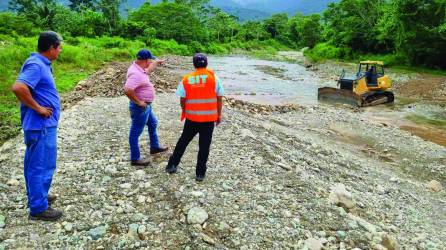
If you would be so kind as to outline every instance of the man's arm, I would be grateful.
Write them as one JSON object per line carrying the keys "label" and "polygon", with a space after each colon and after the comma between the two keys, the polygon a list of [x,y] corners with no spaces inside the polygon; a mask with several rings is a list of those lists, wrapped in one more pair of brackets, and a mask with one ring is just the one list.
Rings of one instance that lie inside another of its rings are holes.
{"label": "man's arm", "polygon": [[150,73],[154,71],[156,67],[158,67],[160,64],[161,66],[163,62],[164,64],[164,60],[160,60],[156,59],[157,60],[152,61],[149,66],[147,70],[147,73]]}
{"label": "man's arm", "polygon": [[134,90],[130,88],[125,88],[124,91],[125,95],[133,102],[137,105],[144,108],[147,107],[147,103],[142,101],[138,99]]}
{"label": "man's arm", "polygon": [[218,113],[218,120],[216,122],[217,127],[221,122],[222,113],[223,101],[223,96],[217,96]]}
{"label": "man's arm", "polygon": [[52,114],[52,108],[48,107],[44,107],[38,104],[33,98],[28,86],[22,82],[16,81],[12,86],[11,90],[22,103],[26,106],[34,110],[39,114],[46,118],[50,117]]}
{"label": "man's arm", "polygon": [[180,105],[182,109],[182,112],[186,111],[185,110],[186,98],[180,98]]}

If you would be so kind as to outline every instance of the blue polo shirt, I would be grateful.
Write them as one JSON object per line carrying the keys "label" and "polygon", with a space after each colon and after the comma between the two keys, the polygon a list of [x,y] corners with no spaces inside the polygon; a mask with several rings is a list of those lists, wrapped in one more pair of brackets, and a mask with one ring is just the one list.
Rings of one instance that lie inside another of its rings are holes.
{"label": "blue polo shirt", "polygon": [[30,89],[32,96],[37,103],[44,107],[49,107],[53,109],[52,117],[44,118],[32,109],[22,104],[21,107],[21,121],[23,130],[41,130],[47,127],[53,127],[57,126],[60,115],[61,104],[59,95],[57,91],[52,72],[51,61],[38,53],[32,53],[30,57],[25,61],[18,76],[17,81],[26,84]]}

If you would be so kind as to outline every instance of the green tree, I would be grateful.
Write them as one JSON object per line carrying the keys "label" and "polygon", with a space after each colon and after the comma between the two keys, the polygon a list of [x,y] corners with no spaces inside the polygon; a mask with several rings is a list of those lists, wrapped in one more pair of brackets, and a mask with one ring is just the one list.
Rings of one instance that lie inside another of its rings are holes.
{"label": "green tree", "polygon": [[19,14],[26,16],[28,20],[32,21],[33,23],[42,28],[54,29],[53,21],[54,17],[58,11],[65,8],[59,4],[54,0],[12,0],[9,4],[9,9],[13,10]]}
{"label": "green tree", "polygon": [[156,36],[160,39],[173,39],[180,43],[186,44],[194,41],[207,42],[208,39],[206,31],[204,27],[193,11],[191,7],[183,4],[166,2],[155,5],[145,4],[138,10],[130,14],[129,20],[136,22],[143,22],[148,27],[156,28]]}
{"label": "green tree", "polygon": [[304,16],[300,14],[296,14],[293,18],[290,19],[290,35],[292,39],[296,42],[298,46],[303,47],[308,47],[313,48],[321,39],[321,32],[322,28],[320,22],[321,18],[319,14],[313,14],[308,16]]}
{"label": "green tree", "polygon": [[235,17],[228,14],[220,10],[218,10],[207,22],[207,27],[210,33],[211,33],[211,37],[217,41],[222,42],[226,41],[234,36],[237,32],[239,26],[237,22]]}
{"label": "green tree", "polygon": [[283,36],[287,34],[287,28],[288,18],[287,14],[283,13],[284,14],[276,14],[272,16],[264,21],[264,27],[266,31],[270,34],[273,39],[277,38],[279,36]]}
{"label": "green tree", "polygon": [[108,22],[108,26],[110,34],[113,34],[118,28],[118,24],[120,23],[120,19],[119,8],[121,4],[125,2],[124,0],[100,0],[98,6],[101,11]]}
{"label": "green tree", "polygon": [[342,0],[338,3],[334,3],[330,4],[324,14],[324,19],[326,23],[325,35],[328,41],[332,44],[339,47],[347,47],[359,52],[370,53],[379,53],[388,52],[389,47],[379,39],[380,31],[378,25],[380,19],[384,14],[385,6],[388,4],[386,0]]}
{"label": "green tree", "polygon": [[19,34],[23,35],[24,34],[30,34],[32,30],[33,24],[29,21],[24,16],[18,15],[13,14],[15,13],[7,12],[0,12],[0,34],[16,35]]}
{"label": "green tree", "polygon": [[79,12],[82,10],[86,9],[90,9],[95,10],[97,4],[96,0],[69,0],[70,3],[68,5],[71,10]]}
{"label": "green tree", "polygon": [[63,34],[68,34],[72,36],[81,36],[92,37],[104,35],[108,34],[109,30],[108,26],[108,22],[102,13],[93,11],[89,9],[85,9],[79,12],[70,11],[69,9],[66,9],[57,13],[54,19],[55,30]]}
{"label": "green tree", "polygon": [[438,66],[446,69],[446,61],[443,59],[446,58],[446,35],[445,31],[446,25],[446,1],[442,0],[394,0],[391,12],[392,20],[394,27],[395,42],[398,50],[407,55],[411,63],[417,65]]}
{"label": "green tree", "polygon": [[253,21],[249,21],[247,22],[242,24],[237,36],[240,40],[244,41],[257,40],[266,40],[271,38],[271,36],[264,28],[262,23],[260,22]]}

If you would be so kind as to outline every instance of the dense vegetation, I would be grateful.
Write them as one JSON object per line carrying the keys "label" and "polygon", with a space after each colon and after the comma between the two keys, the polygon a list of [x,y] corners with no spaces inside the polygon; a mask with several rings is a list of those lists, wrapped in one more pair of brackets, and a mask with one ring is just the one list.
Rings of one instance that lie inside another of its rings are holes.
{"label": "dense vegetation", "polygon": [[215,54],[227,53],[235,50],[256,51],[256,53],[271,54],[278,50],[308,48],[305,54],[314,59],[333,58],[350,60],[364,57],[382,59],[388,64],[424,66],[445,69],[446,65],[446,0],[342,0],[338,3],[330,4],[323,14],[303,15],[299,13],[290,17],[286,14],[276,14],[263,21],[239,22],[238,18],[208,5],[209,0],[186,0],[164,1],[154,5],[147,2],[124,18],[120,14],[119,8],[125,0],[68,0],[68,6],[61,5],[57,0],[10,0],[9,5],[10,12],[0,12],[0,113],[1,141],[18,131],[19,117],[16,100],[9,90],[23,62],[36,47],[36,36],[40,31],[48,29],[55,30],[63,35],[65,43],[61,57],[56,63],[55,72],[59,89],[63,92],[71,89],[76,82],[111,60],[130,60],[138,49],[148,47],[157,54],[167,53],[189,55],[197,51]]}

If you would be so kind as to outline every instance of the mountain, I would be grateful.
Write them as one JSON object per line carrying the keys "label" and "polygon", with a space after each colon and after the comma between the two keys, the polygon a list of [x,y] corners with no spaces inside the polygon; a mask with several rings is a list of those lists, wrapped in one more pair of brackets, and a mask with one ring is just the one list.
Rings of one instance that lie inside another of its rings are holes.
{"label": "mountain", "polygon": [[290,16],[295,14],[298,12],[305,14],[319,13],[326,9],[328,4],[333,2],[337,2],[340,0],[232,0],[237,4],[245,8],[250,8],[261,11],[267,12],[272,14],[277,13],[288,13]]}
{"label": "mountain", "polygon": [[[239,21],[254,20],[259,20],[267,18],[273,14],[278,13],[286,13],[291,16],[299,12],[304,14],[319,13],[325,9],[329,3],[340,1],[338,0],[211,0],[210,3],[213,6],[218,7],[228,13],[239,17]],[[146,0],[127,0],[126,6],[122,6],[122,9],[135,9],[140,7]],[[6,10],[8,5],[8,0],[0,0],[0,11]],[[151,3],[156,4],[162,0],[152,0]],[[57,0],[60,2],[66,4],[69,0]]]}

